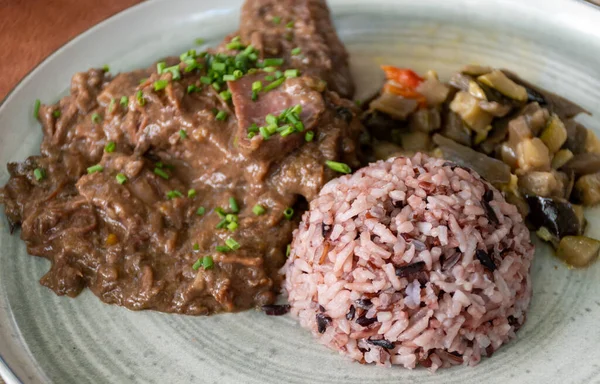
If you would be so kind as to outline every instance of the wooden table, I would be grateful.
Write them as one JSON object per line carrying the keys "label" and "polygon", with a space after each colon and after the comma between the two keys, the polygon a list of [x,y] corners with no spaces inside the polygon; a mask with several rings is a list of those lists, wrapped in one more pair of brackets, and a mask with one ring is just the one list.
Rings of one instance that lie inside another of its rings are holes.
{"label": "wooden table", "polygon": [[0,100],[2,100],[19,81],[40,62],[46,57],[74,37],[101,21],[122,10],[142,1],[140,0],[0,0],[0,57],[1,68],[0,73]]}

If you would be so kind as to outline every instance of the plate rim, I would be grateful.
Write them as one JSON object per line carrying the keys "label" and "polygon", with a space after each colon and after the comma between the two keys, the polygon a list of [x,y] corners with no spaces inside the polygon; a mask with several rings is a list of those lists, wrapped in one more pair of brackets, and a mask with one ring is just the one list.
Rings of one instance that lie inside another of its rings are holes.
{"label": "plate rim", "polygon": [[[67,41],[45,57],[25,74],[9,91],[0,102],[0,112],[5,105],[25,84],[29,80],[46,64],[74,44],[112,23],[118,20],[142,9],[155,6],[155,3],[166,3],[170,0],[155,0],[151,1],[143,1],[128,8],[124,9],[88,28]],[[20,379],[9,365],[0,353],[0,377],[8,384],[22,384],[25,382]],[[600,12],[600,5],[595,4],[585,0],[557,0],[567,3],[571,2],[583,5]],[[25,344],[26,353],[30,358],[32,354]],[[344,3],[343,0],[332,1],[328,1],[328,3]],[[382,0],[381,3],[389,2],[389,0]],[[348,0],[347,3],[352,3],[354,0]]]}

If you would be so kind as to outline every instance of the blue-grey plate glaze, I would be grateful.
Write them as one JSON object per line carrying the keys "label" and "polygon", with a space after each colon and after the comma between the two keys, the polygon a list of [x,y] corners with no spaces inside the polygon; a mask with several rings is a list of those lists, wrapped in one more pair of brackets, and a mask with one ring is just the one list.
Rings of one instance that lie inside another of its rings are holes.
{"label": "blue-grey plate glaze", "polygon": [[[517,339],[474,368],[459,367],[432,374],[425,370],[387,369],[350,362],[319,345],[289,317],[268,317],[256,311],[199,318],[129,310],[104,304],[87,291],[75,299],[57,296],[37,282],[50,266],[47,261],[29,256],[17,233],[11,236],[2,212],[0,222],[0,375],[9,383],[67,383],[375,383],[600,383],[600,263],[586,270],[570,270],[553,257],[547,246],[539,245],[533,269],[534,296],[526,325],[519,331]],[[336,25],[351,54],[353,72],[360,86],[358,97],[364,97],[380,85],[379,64],[386,63],[412,67],[419,71],[434,68],[443,77],[467,62],[510,68],[529,80],[576,101],[594,114],[580,119],[599,133],[600,127],[600,11],[584,3],[571,0],[420,0],[331,0]],[[42,63],[17,86],[0,107],[0,184],[9,178],[4,164],[38,153],[42,130],[31,114],[35,98],[52,103],[68,91],[70,77],[76,72],[109,64],[113,73],[147,66],[160,57],[177,54],[193,46],[196,37],[206,38],[209,44],[215,44],[226,34],[237,29],[240,1],[160,0],[145,2],[114,17],[76,38]],[[587,211],[591,236],[600,237],[600,217],[598,209]]]}

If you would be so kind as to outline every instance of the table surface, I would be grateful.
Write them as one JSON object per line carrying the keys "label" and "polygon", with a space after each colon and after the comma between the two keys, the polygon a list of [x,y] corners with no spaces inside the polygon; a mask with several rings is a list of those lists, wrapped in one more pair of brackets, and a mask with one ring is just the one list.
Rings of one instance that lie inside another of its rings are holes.
{"label": "table surface", "polygon": [[71,39],[92,26],[118,12],[142,1],[140,0],[0,0],[0,69],[0,100],[4,99],[7,94],[16,86],[21,79],[46,57]]}

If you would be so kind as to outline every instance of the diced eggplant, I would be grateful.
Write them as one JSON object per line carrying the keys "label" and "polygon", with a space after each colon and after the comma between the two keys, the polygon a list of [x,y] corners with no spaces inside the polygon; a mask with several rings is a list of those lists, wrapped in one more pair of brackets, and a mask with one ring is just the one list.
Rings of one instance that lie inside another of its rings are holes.
{"label": "diced eggplant", "polygon": [[493,68],[487,66],[471,65],[467,65],[462,68],[460,72],[471,76],[480,76],[489,73],[493,71]]}
{"label": "diced eggplant", "polygon": [[391,140],[392,136],[392,131],[403,127],[404,122],[392,119],[389,115],[376,111],[372,111],[365,114],[363,118],[363,123],[366,127],[368,131],[371,135],[377,139],[382,140]]}
{"label": "diced eggplant", "polygon": [[583,113],[590,113],[578,105],[560,96],[537,87],[521,78],[515,74],[507,70],[503,69],[502,72],[510,79],[516,83],[525,87],[528,94],[528,100],[537,102],[541,105],[546,105],[550,110],[558,115],[562,119],[570,118],[578,114]]}
{"label": "diced eggplant", "polygon": [[451,139],[460,144],[471,147],[472,143],[471,130],[467,127],[463,120],[455,113],[451,111],[448,111],[445,124],[443,124],[442,130],[439,132],[443,135]]}
{"label": "diced eggplant", "polygon": [[478,81],[486,85],[495,89],[507,97],[524,103],[528,98],[526,88],[514,82],[510,79],[500,70],[493,70],[492,72],[482,75],[477,78]]}
{"label": "diced eggplant", "polygon": [[401,138],[402,148],[408,151],[429,151],[431,148],[431,138],[428,133],[417,131],[402,133]]}
{"label": "diced eggplant", "polygon": [[551,165],[553,169],[559,169],[569,162],[574,156],[572,152],[568,149],[562,149],[555,153],[555,154],[552,160]]}
{"label": "diced eggplant", "polygon": [[597,136],[592,130],[588,129],[587,128],[587,133],[586,137],[585,148],[586,152],[591,153],[599,154],[600,156],[600,141]]}
{"label": "diced eggplant", "polygon": [[590,153],[582,153],[576,155],[562,167],[563,170],[568,172],[571,171],[578,175],[583,175],[595,173],[600,171],[600,154]]}
{"label": "diced eggplant", "polygon": [[508,122],[508,141],[510,146],[514,147],[525,139],[529,139],[533,137],[533,135],[530,129],[526,119],[524,116],[520,116]]}
{"label": "diced eggplant", "polygon": [[577,196],[583,205],[589,206],[596,205],[600,203],[600,172],[597,173],[585,175],[579,178],[575,184],[575,192]]}
{"label": "diced eggplant", "polygon": [[429,133],[439,130],[441,127],[441,119],[440,112],[436,109],[429,109],[426,108],[418,110],[409,117],[409,127],[414,131],[418,131],[422,132]]}
{"label": "diced eggplant", "polygon": [[383,112],[396,119],[405,120],[409,114],[415,111],[418,106],[418,100],[406,98],[400,96],[385,92],[376,99],[371,102],[370,107],[372,109]]}
{"label": "diced eggplant", "polygon": [[433,77],[431,77],[419,84],[415,90],[426,98],[428,106],[437,106],[443,103],[447,98],[450,92],[449,87]]}
{"label": "diced eggplant", "polygon": [[553,114],[550,118],[548,124],[545,129],[541,132],[540,138],[552,154],[557,152],[561,148],[565,142],[567,138],[567,132],[564,124],[556,114]]}
{"label": "diced eggplant", "polygon": [[470,82],[473,81],[473,77],[460,73],[456,73],[450,78],[449,83],[450,85],[458,90],[468,92]]}
{"label": "diced eggplant", "polygon": [[490,124],[492,122],[493,116],[479,107],[478,99],[467,92],[459,91],[450,104],[450,109],[459,115],[465,123],[475,131],[481,131],[486,129]]}
{"label": "diced eggplant", "polygon": [[550,114],[547,109],[542,107],[538,103],[534,102],[528,104],[522,108],[519,114],[525,118],[529,127],[531,131],[534,136],[538,136],[541,130],[546,127]]}
{"label": "diced eggplant", "polygon": [[563,121],[567,130],[567,140],[565,144],[565,148],[570,150],[573,154],[586,153],[586,141],[588,132],[586,128],[572,119],[563,120]]}
{"label": "diced eggplant", "polygon": [[578,268],[582,268],[587,266],[597,259],[600,252],[600,241],[584,236],[566,236],[560,240],[556,254],[558,258],[564,261],[569,265]]}
{"label": "diced eggplant", "polygon": [[495,185],[503,184],[507,184],[511,179],[510,167],[505,164],[501,161],[495,159],[476,151],[469,147],[460,144],[439,134],[433,135],[433,141],[439,146],[443,153],[445,158],[455,162],[459,165],[474,169],[478,174],[491,183]]}
{"label": "diced eggplant", "polygon": [[518,169],[523,172],[527,172],[535,170],[545,171],[550,169],[550,154],[548,149],[542,141],[538,138],[534,138],[530,139],[525,139],[518,143],[515,149],[515,151],[517,158]]}
{"label": "diced eggplant", "polygon": [[483,100],[479,102],[479,107],[485,111],[489,113],[495,117],[502,117],[508,114],[512,109],[511,105],[502,104],[498,102],[494,101],[489,101]]}
{"label": "diced eggplant", "polygon": [[526,195],[534,195],[544,197],[558,196],[562,197],[564,194],[564,186],[562,181],[552,172],[540,172],[534,171],[518,177],[518,182],[519,188],[522,193]]}
{"label": "diced eggplant", "polygon": [[386,160],[392,157],[412,155],[413,154],[404,150],[399,146],[393,143],[385,141],[377,141],[373,145],[374,156],[376,160]]}
{"label": "diced eggplant", "polygon": [[536,229],[543,227],[547,228],[552,234],[558,238],[566,236],[575,236],[583,234],[579,216],[571,203],[564,199],[560,198],[549,198],[530,195],[525,197],[530,209],[528,219]]}

